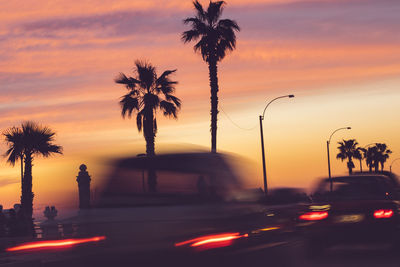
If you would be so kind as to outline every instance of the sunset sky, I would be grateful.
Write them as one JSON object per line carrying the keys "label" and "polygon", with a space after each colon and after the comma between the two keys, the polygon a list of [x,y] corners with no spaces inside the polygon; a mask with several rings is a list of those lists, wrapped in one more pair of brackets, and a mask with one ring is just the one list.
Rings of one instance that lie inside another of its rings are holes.
{"label": "sunset sky", "polygon": [[[222,17],[236,20],[242,30],[237,35],[237,49],[231,53],[219,64],[220,108],[218,127],[218,150],[243,156],[253,162],[257,174],[247,178],[255,187],[262,184],[260,140],[258,118],[268,101],[280,95],[295,94],[296,98],[279,100],[268,108],[264,122],[264,129],[269,183],[272,187],[285,186],[309,187],[317,177],[327,176],[326,141],[334,129],[350,125],[353,130],[336,132],[331,145],[333,175],[346,174],[346,163],[336,160],[337,142],[343,139],[355,138],[361,146],[375,142],[385,142],[393,152],[386,166],[387,170],[392,160],[400,156],[400,33],[400,2],[396,0],[246,0],[228,0]],[[210,92],[207,66],[193,50],[193,44],[182,44],[180,34],[188,28],[181,20],[194,14],[192,2],[181,0],[82,0],[78,1],[58,0],[24,0],[22,5],[20,1],[10,0],[0,4],[0,129],[4,130],[25,120],[33,120],[49,127],[57,132],[56,143],[64,146],[64,155],[45,159],[35,159],[33,173],[36,206],[56,204],[71,195],[77,194],[76,177],[80,163],[86,163],[93,180],[104,172],[99,159],[126,154],[134,155],[145,152],[145,143],[142,133],[138,133],[134,120],[122,119],[118,101],[127,90],[113,81],[120,71],[131,75],[135,59],[147,60],[156,66],[159,74],[168,69],[178,69],[172,78],[179,81],[176,92],[183,104],[177,120],[158,117],[158,133],[156,139],[156,152],[189,149],[210,149]],[[19,165],[11,167],[3,157],[0,164],[0,203],[6,208],[19,201],[20,176]],[[400,173],[400,160],[392,167],[395,172]],[[3,155],[7,146],[2,141],[0,151]],[[199,1],[206,6],[209,1]]]}

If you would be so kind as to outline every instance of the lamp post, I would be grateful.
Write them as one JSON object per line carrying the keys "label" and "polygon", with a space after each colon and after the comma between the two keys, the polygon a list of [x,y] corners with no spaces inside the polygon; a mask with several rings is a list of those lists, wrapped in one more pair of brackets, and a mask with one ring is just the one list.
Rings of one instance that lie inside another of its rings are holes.
{"label": "lamp post", "polygon": [[339,128],[334,131],[333,132],[330,136],[329,140],[327,142],[327,149],[328,165],[328,170],[330,185],[330,191],[332,192],[333,189],[332,186],[331,170],[330,163],[330,150],[329,148],[332,136],[338,131],[341,130],[349,130],[352,128],[350,127],[341,127],[343,128]]}
{"label": "lamp post", "polygon": [[400,160],[400,158],[397,158],[393,160],[390,166],[390,173],[392,173],[392,165],[398,160]]}
{"label": "lamp post", "polygon": [[264,143],[263,130],[263,126],[262,122],[264,119],[265,112],[267,108],[270,104],[276,100],[283,98],[292,98],[295,96],[291,94],[292,95],[288,95],[280,96],[271,100],[266,106],[263,111],[262,115],[259,116],[260,126],[261,145],[262,154],[263,172],[264,191],[264,192],[266,196],[268,191],[267,188],[267,178],[266,171],[265,154]]}

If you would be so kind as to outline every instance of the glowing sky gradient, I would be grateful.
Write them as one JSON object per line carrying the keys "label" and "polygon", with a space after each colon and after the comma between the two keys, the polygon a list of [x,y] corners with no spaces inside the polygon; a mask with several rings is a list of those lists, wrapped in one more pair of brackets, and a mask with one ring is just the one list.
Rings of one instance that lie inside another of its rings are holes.
{"label": "glowing sky gradient", "polygon": [[[253,0],[246,1],[228,0],[222,17],[235,19],[242,29],[238,36],[237,50],[227,56],[219,66],[220,98],[221,111],[219,115],[218,146],[220,150],[242,155],[253,160],[258,174],[249,178],[255,186],[261,185],[261,169],[258,118],[267,102],[277,96],[292,93],[297,97],[293,99],[283,99],[271,105],[267,112],[264,129],[267,155],[267,168],[271,186],[309,186],[315,178],[327,175],[326,156],[326,140],[334,129],[350,125],[354,130],[338,132],[332,140],[332,155],[336,152],[336,142],[343,138],[355,138],[363,145],[374,142],[386,142],[393,151],[392,159],[400,156],[399,126],[400,102],[400,2],[396,0],[331,0],[327,1]],[[80,163],[86,163],[94,179],[101,174],[101,166],[96,159],[111,155],[144,153],[145,145],[142,134],[137,132],[135,122],[121,119],[118,99],[126,90],[112,81],[119,72],[130,73],[135,59],[147,59],[157,67],[159,73],[167,69],[178,69],[173,78],[179,81],[176,94],[184,102],[178,120],[169,120],[158,117],[159,130],[156,140],[156,151],[161,152],[174,147],[202,146],[207,149],[210,145],[208,68],[199,56],[193,53],[192,44],[184,45],[180,40],[180,33],[188,28],[182,24],[182,19],[193,15],[192,1],[136,0],[88,0],[72,1],[62,0],[42,1],[24,0],[24,6],[18,1],[3,1],[0,11],[0,130],[20,123],[24,120],[34,120],[49,126],[58,133],[56,142],[64,147],[64,155],[45,160],[36,159],[34,169],[35,204],[53,204],[76,192],[76,177]],[[19,200],[19,167],[12,168],[2,160],[0,166],[0,203],[7,207]],[[346,173],[346,165],[332,157],[332,170],[334,175]],[[238,126],[252,130],[240,130],[227,118],[226,113]],[[400,172],[400,163],[392,167],[394,171]],[[5,145],[0,144],[1,153],[5,152]]]}

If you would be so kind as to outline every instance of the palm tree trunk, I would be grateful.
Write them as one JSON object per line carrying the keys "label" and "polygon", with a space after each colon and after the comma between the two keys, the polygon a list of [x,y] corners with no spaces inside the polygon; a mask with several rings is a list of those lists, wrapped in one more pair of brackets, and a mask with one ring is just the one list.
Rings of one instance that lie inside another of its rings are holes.
{"label": "palm tree trunk", "polygon": [[149,192],[157,192],[157,177],[156,172],[152,163],[151,162],[153,158],[155,155],[155,138],[154,119],[154,115],[153,110],[146,112],[146,117],[144,125],[144,129],[146,144],[146,151],[149,162],[147,170],[148,172],[148,184]]}
{"label": "palm tree trunk", "polygon": [[154,117],[153,110],[146,112],[146,117],[144,121],[144,133],[146,144],[146,152],[147,156],[154,156],[155,154],[155,140],[154,121]]}
{"label": "palm tree trunk", "polygon": [[[22,198],[23,189],[23,175],[24,177],[23,170],[23,155],[20,156],[21,164],[21,197]],[[20,200],[23,201],[21,200],[23,199]]]}
{"label": "palm tree trunk", "polygon": [[359,159],[360,163],[360,172],[362,173],[363,172],[362,167],[362,159],[361,158]]}
{"label": "palm tree trunk", "polygon": [[375,172],[379,172],[379,162],[375,162],[374,164]]}
{"label": "palm tree trunk", "polygon": [[217,68],[217,64],[216,60],[211,60],[208,62],[209,70],[209,76],[211,92],[211,151],[212,153],[216,153],[217,136],[217,125],[218,105],[218,97],[217,95],[219,90],[218,85]]}
{"label": "palm tree trunk", "polygon": [[25,218],[32,218],[33,212],[33,202],[32,181],[32,157],[30,154],[26,154],[28,155],[25,155],[25,168],[24,177],[22,197],[21,202],[21,206],[23,210]]}
{"label": "palm tree trunk", "polygon": [[28,153],[25,156],[25,168],[22,188],[21,205],[21,214],[17,214],[17,218],[23,222],[23,228],[19,229],[20,233],[18,234],[33,234],[34,230],[33,219],[33,201],[34,195],[32,191],[32,159],[33,161],[32,155]]}

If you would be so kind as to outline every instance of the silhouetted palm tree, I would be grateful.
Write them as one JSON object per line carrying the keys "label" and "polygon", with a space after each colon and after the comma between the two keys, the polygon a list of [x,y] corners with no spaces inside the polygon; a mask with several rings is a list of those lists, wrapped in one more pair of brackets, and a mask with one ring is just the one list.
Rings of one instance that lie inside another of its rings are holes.
{"label": "silhouetted palm tree", "polygon": [[362,160],[364,157],[364,155],[365,149],[360,147],[357,147],[354,153],[354,158],[359,160],[360,164],[360,172],[362,172]]}
{"label": "silhouetted palm tree", "polygon": [[369,147],[365,150],[364,155],[365,161],[366,159],[366,163],[369,168],[369,172],[372,172],[373,167],[375,166],[375,162],[377,150],[376,146],[372,147]]}
{"label": "silhouetted palm tree", "polygon": [[[170,79],[169,76],[177,70],[169,70],[165,71],[157,78],[156,69],[150,63],[139,61],[135,61],[135,67],[136,77],[128,77],[122,73],[115,79],[115,83],[124,84],[129,92],[123,96],[120,102],[121,107],[122,117],[131,117],[132,113],[136,113],[136,121],[139,132],[143,130],[143,134],[146,142],[146,153],[149,158],[155,156],[155,138],[157,131],[156,111],[160,109],[165,116],[177,118],[177,113],[181,106],[181,100],[173,95],[177,82]],[[156,175],[153,169],[149,168],[149,191],[156,191]],[[161,94],[165,99],[160,98]]]}
{"label": "silhouetted palm tree", "polygon": [[195,17],[186,18],[183,22],[186,24],[191,24],[191,29],[182,33],[182,41],[185,43],[199,40],[194,47],[195,52],[200,51],[203,59],[208,64],[209,70],[209,76],[211,91],[211,136],[212,152],[216,152],[217,121],[218,107],[218,90],[217,63],[224,58],[228,50],[233,51],[236,45],[236,38],[235,31],[239,31],[240,29],[238,25],[234,20],[226,19],[220,19],[223,9],[224,1],[210,2],[207,10],[204,10],[202,5],[196,0],[193,2],[196,12]]}
{"label": "silhouetted palm tree", "polygon": [[[149,63],[136,60],[135,65],[136,77],[128,77],[122,73],[115,79],[115,83],[124,84],[129,92],[123,96],[120,102],[122,113],[122,117],[131,117],[133,112],[137,114],[136,118],[137,126],[139,133],[143,128],[143,132],[146,142],[146,152],[148,156],[153,156],[155,152],[154,142],[157,130],[156,113],[157,109],[161,109],[164,115],[177,118],[177,112],[181,105],[181,100],[173,95],[177,82],[170,80],[169,75],[177,70],[168,70],[163,72],[161,76],[157,77],[155,68]],[[161,93],[165,99],[160,98]]]}
{"label": "silhouetted palm tree", "polygon": [[32,163],[35,156],[40,156],[47,157],[55,153],[62,154],[62,147],[53,144],[55,133],[50,128],[41,126],[33,122],[28,121],[21,124],[21,128],[11,127],[3,133],[6,142],[9,148],[6,152],[6,156],[8,156],[8,160],[13,166],[18,158],[23,158],[25,162],[25,166],[22,184],[21,203],[21,208],[26,219],[32,219],[33,203],[33,199],[34,195],[32,191]]}
{"label": "silhouetted palm tree", "polygon": [[375,161],[375,171],[377,172],[379,169],[379,163],[381,166],[381,170],[382,172],[384,168],[384,164],[389,157],[392,152],[392,151],[388,149],[386,144],[384,143],[378,143],[374,146],[376,146]]}
{"label": "silhouetted palm tree", "polygon": [[354,159],[354,155],[358,153],[357,150],[357,146],[358,144],[355,139],[352,139],[348,140],[343,140],[343,142],[338,142],[339,146],[338,148],[340,152],[337,155],[337,159],[341,159],[343,161],[348,158],[347,168],[348,166],[350,176],[352,173],[352,169],[354,168],[354,164],[352,160],[353,157]]}

